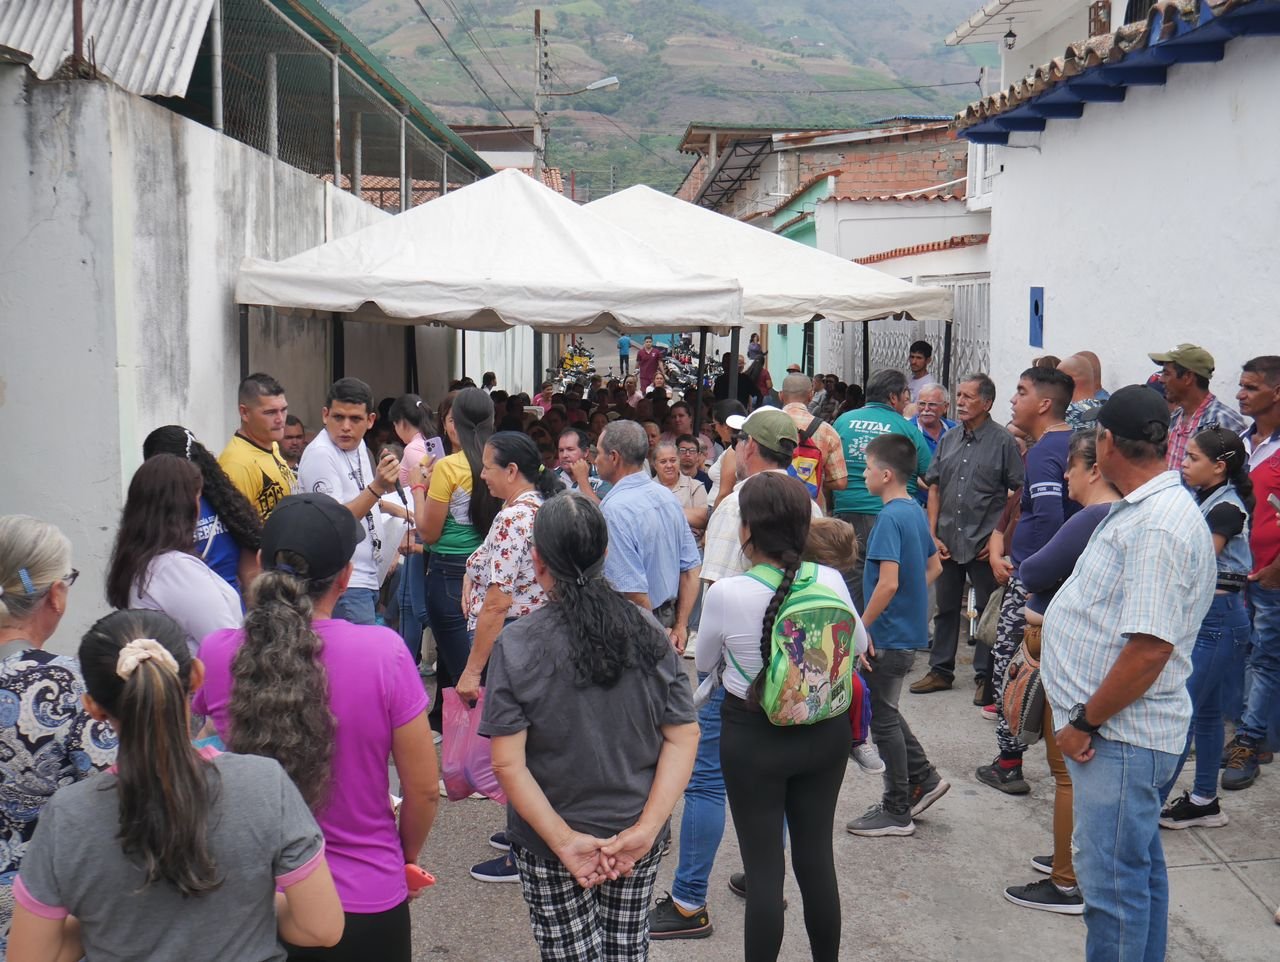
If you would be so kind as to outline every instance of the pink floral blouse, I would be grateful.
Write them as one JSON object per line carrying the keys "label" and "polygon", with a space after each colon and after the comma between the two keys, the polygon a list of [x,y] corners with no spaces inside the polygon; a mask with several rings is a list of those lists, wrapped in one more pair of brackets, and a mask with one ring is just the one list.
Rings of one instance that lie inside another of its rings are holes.
{"label": "pink floral blouse", "polygon": [[499,511],[483,543],[468,559],[466,571],[470,584],[470,593],[465,600],[469,630],[474,630],[489,586],[495,586],[513,599],[506,618],[517,618],[531,613],[546,604],[546,594],[535,580],[531,555],[533,521],[537,511],[543,502],[542,496],[533,490],[522,494]]}

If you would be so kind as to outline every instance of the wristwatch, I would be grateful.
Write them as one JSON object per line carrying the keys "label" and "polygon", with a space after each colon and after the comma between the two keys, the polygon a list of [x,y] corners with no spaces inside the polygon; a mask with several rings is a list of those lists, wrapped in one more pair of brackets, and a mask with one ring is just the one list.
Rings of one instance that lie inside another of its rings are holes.
{"label": "wristwatch", "polygon": [[1098,732],[1101,726],[1091,724],[1087,721],[1085,713],[1087,707],[1082,703],[1077,703],[1069,710],[1068,717],[1068,721],[1071,726],[1082,732],[1090,735]]}

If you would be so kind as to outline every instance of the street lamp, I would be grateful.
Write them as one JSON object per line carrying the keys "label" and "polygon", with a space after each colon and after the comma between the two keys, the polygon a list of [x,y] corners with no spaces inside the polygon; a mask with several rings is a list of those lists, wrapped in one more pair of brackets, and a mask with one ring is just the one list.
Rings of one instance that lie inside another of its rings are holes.
{"label": "street lamp", "polygon": [[1005,49],[1011,51],[1015,48],[1017,37],[1012,27],[1014,17],[1008,18],[1009,25],[1009,29],[1003,36],[1003,44]]}
{"label": "street lamp", "polygon": [[549,79],[548,56],[546,52],[547,41],[541,31],[541,9],[534,10],[535,66],[535,82],[533,106],[535,111],[533,178],[541,184],[545,160],[545,148],[547,132],[546,115],[542,102],[544,97],[564,97],[602,90],[617,88],[621,83],[615,75],[596,80],[579,89],[567,91],[552,91],[545,89]]}

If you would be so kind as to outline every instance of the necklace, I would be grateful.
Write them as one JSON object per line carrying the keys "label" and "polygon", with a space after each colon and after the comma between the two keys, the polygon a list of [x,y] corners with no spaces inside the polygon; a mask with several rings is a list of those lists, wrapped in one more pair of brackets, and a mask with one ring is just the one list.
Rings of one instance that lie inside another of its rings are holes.
{"label": "necklace", "polygon": [[1052,424],[1045,428],[1044,433],[1056,432],[1058,429],[1063,428],[1070,430],[1070,424],[1064,421],[1060,421]]}

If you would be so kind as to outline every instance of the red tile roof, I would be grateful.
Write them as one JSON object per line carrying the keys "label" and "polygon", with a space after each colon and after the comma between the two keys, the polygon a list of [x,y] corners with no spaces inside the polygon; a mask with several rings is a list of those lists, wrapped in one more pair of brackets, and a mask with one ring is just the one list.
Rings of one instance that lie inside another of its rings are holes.
{"label": "red tile roof", "polygon": [[[1257,0],[1161,0],[1151,8],[1144,21],[1125,25],[1111,33],[1069,44],[1064,54],[1050,61],[1007,89],[972,103],[954,117],[953,127],[962,130],[1004,113],[1052,89],[1091,68],[1121,63],[1131,53],[1147,48],[1151,42],[1167,39],[1176,34],[1180,24],[1196,24],[1208,7],[1213,16],[1220,16]],[[1158,34],[1151,34],[1157,18],[1161,24]]]}
{"label": "red tile roof", "polygon": [[[542,177],[542,181],[544,185],[558,193],[564,194],[564,179],[561,169],[557,167],[544,167]],[[533,169],[530,167],[519,167],[520,171],[530,177],[533,177]]]}
{"label": "red tile roof", "polygon": [[854,262],[863,265],[870,265],[902,257],[934,252],[978,246],[987,244],[990,234],[967,234],[954,236],[947,240],[902,247],[854,259]]}
{"label": "red tile roof", "polygon": [[959,184],[947,191],[935,191],[919,192],[911,191],[895,194],[867,195],[844,195],[829,197],[827,201],[852,201],[856,202],[889,201],[961,201],[965,200],[963,184]]}

